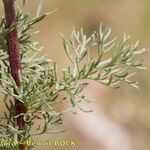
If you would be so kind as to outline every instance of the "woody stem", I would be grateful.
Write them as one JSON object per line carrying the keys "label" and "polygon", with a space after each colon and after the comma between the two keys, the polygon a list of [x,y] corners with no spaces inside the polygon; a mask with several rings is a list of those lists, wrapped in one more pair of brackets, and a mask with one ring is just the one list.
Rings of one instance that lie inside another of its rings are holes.
{"label": "woody stem", "polygon": [[[11,74],[13,78],[16,83],[17,86],[20,86],[21,82],[20,81],[19,75],[21,72],[21,66],[20,53],[20,49],[18,37],[17,32],[17,28],[15,27],[16,21],[15,7],[14,0],[3,0],[4,5],[5,13],[6,29],[8,29],[12,28],[9,33],[8,33],[6,38],[8,49],[9,60],[10,66]],[[26,110],[26,106],[21,102],[17,99],[15,99],[15,115],[17,115],[21,113],[24,113],[28,110]],[[24,130],[25,128],[25,122],[22,115],[16,119],[16,123],[18,127],[19,130]],[[26,145],[21,145],[20,143],[19,148],[19,150],[27,150],[27,149]],[[21,135],[18,135],[18,141],[22,140],[21,139]],[[16,93],[15,90],[14,92]]]}

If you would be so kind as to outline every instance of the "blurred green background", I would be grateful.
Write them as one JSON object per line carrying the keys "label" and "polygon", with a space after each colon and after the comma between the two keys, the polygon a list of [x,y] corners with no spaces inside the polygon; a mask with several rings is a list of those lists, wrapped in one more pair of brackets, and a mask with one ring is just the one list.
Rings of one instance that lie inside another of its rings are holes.
{"label": "blurred green background", "polygon": [[[146,55],[143,55],[143,62],[148,69],[138,73],[137,78],[140,83],[140,90],[138,90],[125,84],[123,84],[121,88],[116,90],[93,83],[86,92],[90,95],[97,99],[96,105],[96,109],[98,109],[97,118],[98,122],[95,121],[95,125],[86,128],[87,124],[92,122],[92,115],[86,114],[90,118],[84,122],[80,119],[85,115],[79,112],[77,116],[67,115],[64,127],[67,131],[64,133],[53,135],[42,135],[39,139],[71,139],[77,141],[77,146],[68,148],[71,150],[124,150],[126,143],[129,145],[125,150],[150,150],[150,69],[150,63],[149,59],[150,55],[148,52]],[[133,41],[139,40],[141,47],[150,48],[150,0],[44,0],[42,12],[45,12],[57,9],[55,13],[49,16],[43,21],[36,26],[35,30],[40,30],[41,32],[34,38],[37,40],[45,47],[42,53],[43,54],[47,53],[50,58],[57,62],[59,71],[69,63],[65,55],[63,48],[62,40],[60,36],[62,32],[65,36],[69,36],[73,26],[77,28],[83,27],[86,33],[89,34],[98,29],[99,23],[102,22],[107,26],[111,26],[113,35],[121,37],[123,32],[130,34]],[[26,0],[26,4],[24,10],[34,16],[39,2],[39,0]],[[118,133],[122,137],[126,140],[118,142],[116,147],[111,146],[115,144],[115,140],[110,141],[112,136],[114,140]],[[77,128],[76,123],[81,124],[82,129]],[[100,132],[101,136],[95,135],[99,131],[104,131]],[[3,12],[2,4],[1,3],[0,11]],[[51,149],[46,147],[38,149]],[[115,130],[111,123],[115,124]],[[91,133],[95,138],[91,138]],[[62,147],[57,149],[64,150]],[[106,118],[108,123],[104,122]],[[104,117],[100,117],[102,113]],[[22,5],[22,1],[21,2],[18,4]],[[90,105],[88,105],[89,109]]]}

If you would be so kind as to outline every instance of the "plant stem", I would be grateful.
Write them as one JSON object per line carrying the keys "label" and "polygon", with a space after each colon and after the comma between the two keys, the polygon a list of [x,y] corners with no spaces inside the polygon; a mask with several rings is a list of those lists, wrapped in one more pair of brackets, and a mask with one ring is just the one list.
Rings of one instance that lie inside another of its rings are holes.
{"label": "plant stem", "polygon": [[[10,66],[11,74],[17,85],[18,87],[21,84],[19,76],[19,72],[21,72],[21,64],[19,51],[20,51],[19,43],[17,34],[17,30],[16,27],[14,27],[14,29],[10,32],[8,34],[6,38],[7,43],[8,47],[8,51]],[[3,0],[5,12],[6,25],[6,29],[10,29],[13,25],[15,26],[16,20],[16,17],[14,4],[14,0]],[[26,113],[26,107],[23,103],[16,99],[15,100],[15,115],[17,115],[21,113]],[[17,125],[19,130],[24,130],[25,128],[25,122],[22,115],[16,119],[16,123]],[[19,144],[19,150],[27,150],[27,149],[26,145]],[[19,134],[18,136],[18,142],[22,141],[21,140],[21,136]]]}

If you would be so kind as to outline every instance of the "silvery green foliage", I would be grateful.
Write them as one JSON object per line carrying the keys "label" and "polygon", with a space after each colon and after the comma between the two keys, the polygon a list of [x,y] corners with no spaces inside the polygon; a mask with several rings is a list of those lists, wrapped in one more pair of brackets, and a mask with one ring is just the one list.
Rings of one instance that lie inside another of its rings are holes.
{"label": "silvery green foliage", "polygon": [[[118,88],[123,81],[133,86],[138,87],[138,83],[130,78],[134,76],[138,69],[144,69],[141,63],[141,60],[136,59],[136,56],[143,54],[146,50],[139,48],[139,41],[134,44],[130,44],[128,35],[124,34],[120,42],[117,38],[110,39],[111,29],[107,27],[105,29],[101,23],[99,30],[95,32],[90,36],[86,36],[81,28],[78,32],[74,27],[69,39],[63,38],[64,49],[71,63],[71,65],[64,69],[62,69],[62,77],[58,77],[57,72],[57,64],[45,56],[39,57],[38,55],[42,48],[38,48],[38,43],[32,40],[32,34],[29,34],[29,30],[33,27],[33,25],[45,18],[48,14],[38,15],[31,20],[28,15],[23,13],[19,10],[17,14],[17,23],[7,31],[5,28],[5,20],[3,19],[1,24],[0,33],[0,80],[1,86],[0,91],[5,94],[4,102],[8,111],[1,115],[0,120],[0,137],[4,139],[17,140],[17,135],[22,135],[22,141],[32,136],[44,133],[51,133],[53,128],[62,123],[62,118],[63,114],[69,111],[73,111],[77,109],[87,112],[81,107],[80,103],[89,102],[92,100],[81,93],[88,85],[90,80],[96,81],[104,85],[115,88]],[[7,52],[6,35],[16,26],[18,30],[18,35],[21,51],[20,51],[22,67],[20,74],[21,86],[18,87],[10,74],[10,69]],[[14,103],[14,99],[17,99],[26,105],[27,109],[27,113],[15,116]],[[14,119],[21,115],[23,116],[26,123],[27,130],[19,130],[15,123]],[[61,103],[67,102],[68,101],[70,102],[70,106],[65,110],[57,112],[54,107]],[[97,52],[97,58],[91,56],[91,51]],[[16,93],[12,92],[15,88]]]}

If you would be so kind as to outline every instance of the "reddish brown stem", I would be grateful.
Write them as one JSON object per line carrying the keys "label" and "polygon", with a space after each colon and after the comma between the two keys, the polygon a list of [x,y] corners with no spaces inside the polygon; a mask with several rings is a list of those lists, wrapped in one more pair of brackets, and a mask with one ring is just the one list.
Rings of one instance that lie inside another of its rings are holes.
{"label": "reddish brown stem", "polygon": [[[18,87],[19,85],[20,87],[20,83],[19,72],[21,72],[21,64],[19,51],[20,51],[19,43],[17,34],[17,30],[14,26],[14,28],[7,36],[7,42],[8,48],[9,60],[10,64],[11,74],[15,81]],[[15,9],[14,4],[14,0],[3,0],[5,12],[6,26],[7,29],[10,29],[14,24],[15,26],[16,20]],[[16,98],[15,101],[15,111],[16,115],[21,114],[19,113],[24,113],[26,112],[26,108],[24,104],[18,100]],[[22,116],[18,118],[17,118],[16,122],[19,129],[20,130],[26,129],[25,128],[25,121],[24,121]],[[21,150],[25,150],[27,149],[25,145],[20,145],[19,148]],[[19,137],[18,135],[18,141],[22,140],[21,139],[20,135]]]}

